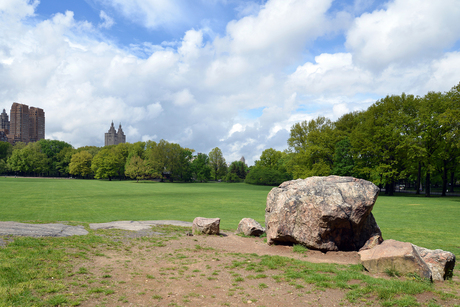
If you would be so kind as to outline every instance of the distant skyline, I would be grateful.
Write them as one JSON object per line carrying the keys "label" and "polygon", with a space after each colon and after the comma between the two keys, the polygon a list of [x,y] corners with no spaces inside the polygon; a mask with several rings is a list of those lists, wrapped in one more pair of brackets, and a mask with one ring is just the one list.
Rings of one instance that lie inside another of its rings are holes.
{"label": "distant skyline", "polygon": [[9,113],[13,102],[39,107],[46,111],[46,138],[66,141],[77,147],[88,145],[103,146],[105,134],[112,121],[122,125],[128,142],[165,139],[207,154],[213,147],[220,147],[228,163],[244,157],[250,166],[266,148],[286,149],[291,126],[297,122],[323,116],[335,120],[345,113],[364,109],[386,95],[412,94],[423,95],[430,91],[447,91],[460,81],[460,0],[399,0],[389,1],[273,0],[265,1],[221,0],[41,0],[2,0],[0,4],[0,112],[4,109]]}

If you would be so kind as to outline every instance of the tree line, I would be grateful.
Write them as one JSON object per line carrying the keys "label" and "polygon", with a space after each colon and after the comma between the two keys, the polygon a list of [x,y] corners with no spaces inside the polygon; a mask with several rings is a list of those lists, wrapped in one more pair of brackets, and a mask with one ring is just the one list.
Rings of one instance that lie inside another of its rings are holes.
{"label": "tree line", "polygon": [[197,153],[192,149],[182,147],[178,144],[162,140],[157,143],[153,141],[129,143],[100,147],[92,146],[86,146],[75,149],[69,144],[63,141],[43,139],[37,142],[27,144],[19,142],[13,146],[6,142],[0,142],[0,173],[12,175],[51,176],[76,176],[81,178],[112,179],[116,178],[121,179],[129,178],[137,180],[158,178],[162,180],[188,182],[196,181],[201,182],[206,182],[210,180],[223,180],[229,182],[238,182],[245,179],[248,170],[247,165],[240,161],[234,161],[228,167],[221,150],[217,147],[211,150],[209,154]]}

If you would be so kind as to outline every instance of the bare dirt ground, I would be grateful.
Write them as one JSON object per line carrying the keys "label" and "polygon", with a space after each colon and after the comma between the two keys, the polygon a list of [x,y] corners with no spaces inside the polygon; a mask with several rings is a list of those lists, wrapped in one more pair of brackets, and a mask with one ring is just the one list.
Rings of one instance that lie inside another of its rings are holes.
{"label": "bare dirt ground", "polygon": [[[69,277],[70,291],[84,300],[80,306],[381,306],[381,302],[375,296],[369,295],[351,303],[345,297],[347,290],[323,288],[307,283],[300,279],[286,280],[277,277],[284,273],[276,268],[258,272],[246,269],[251,262],[260,262],[262,255],[283,256],[316,263],[359,264],[359,257],[356,252],[330,252],[308,251],[304,253],[293,252],[293,246],[267,246],[262,238],[250,238],[238,236],[228,231],[219,236],[186,236],[184,231],[175,239],[166,239],[174,234],[167,234],[165,240],[158,241],[158,233],[155,229],[138,231],[112,230],[101,232],[101,236],[113,231],[116,232],[122,244],[116,247],[99,248],[96,254],[86,259],[79,259],[75,264],[75,276]],[[452,282],[444,283],[436,283],[435,288],[438,293],[428,292],[416,297],[420,306],[460,306],[459,298],[440,297],[439,293],[456,292],[456,297],[460,295],[460,282],[457,271]],[[362,283],[358,280],[349,283]]]}

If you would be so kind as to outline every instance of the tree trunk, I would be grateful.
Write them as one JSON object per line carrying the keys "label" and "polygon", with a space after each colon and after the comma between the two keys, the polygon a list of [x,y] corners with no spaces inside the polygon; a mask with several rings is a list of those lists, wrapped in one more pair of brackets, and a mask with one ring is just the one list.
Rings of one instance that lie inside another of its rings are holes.
{"label": "tree trunk", "polygon": [[455,173],[455,169],[454,167],[451,171],[451,180],[450,178],[451,184],[451,192],[454,193],[455,179],[454,181]]}
{"label": "tree trunk", "polygon": [[425,191],[425,195],[426,197],[430,197],[431,183],[430,173],[428,171],[426,175]]}
{"label": "tree trunk", "polygon": [[447,173],[448,175],[447,165],[447,161],[445,160],[443,160],[443,167],[442,184],[442,196],[446,196],[446,194],[448,178]]}
{"label": "tree trunk", "polygon": [[416,194],[419,195],[420,193],[421,177],[421,162],[419,162],[418,165],[418,170],[416,186]]}
{"label": "tree trunk", "polygon": [[388,185],[389,189],[389,196],[394,196],[394,182],[392,182]]}

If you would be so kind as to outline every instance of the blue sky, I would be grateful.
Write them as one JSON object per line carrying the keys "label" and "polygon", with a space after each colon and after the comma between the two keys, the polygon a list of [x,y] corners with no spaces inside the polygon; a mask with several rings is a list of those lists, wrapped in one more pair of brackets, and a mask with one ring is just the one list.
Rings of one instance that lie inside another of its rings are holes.
{"label": "blue sky", "polygon": [[109,129],[111,121],[122,124],[128,142],[164,139],[205,153],[216,147],[220,147],[229,163],[244,156],[250,165],[267,148],[286,149],[290,128],[297,122],[323,116],[335,120],[345,113],[365,109],[375,101],[388,95],[405,93],[423,95],[430,91],[446,91],[460,82],[460,0],[400,0],[384,1],[362,0],[335,1],[329,0],[192,0],[2,0],[0,5],[0,108],[9,110],[13,101],[44,108],[46,115],[46,138],[67,141],[76,147],[88,145],[102,146],[104,134]]}

